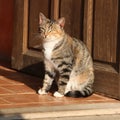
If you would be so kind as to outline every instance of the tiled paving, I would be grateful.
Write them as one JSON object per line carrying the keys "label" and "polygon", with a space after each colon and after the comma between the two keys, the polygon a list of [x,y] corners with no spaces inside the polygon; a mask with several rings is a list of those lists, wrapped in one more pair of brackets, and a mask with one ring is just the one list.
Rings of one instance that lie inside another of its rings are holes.
{"label": "tiled paving", "polygon": [[41,85],[41,81],[40,78],[32,76],[18,72],[9,68],[2,64],[1,66],[0,64],[0,109],[3,108],[10,108],[23,107],[48,106],[62,105],[75,104],[79,104],[94,103],[119,102],[119,101],[99,95],[95,94],[89,97],[85,98],[67,98],[69,97],[57,98],[53,97],[51,94],[47,95],[39,95],[37,94],[37,90],[39,89]]}

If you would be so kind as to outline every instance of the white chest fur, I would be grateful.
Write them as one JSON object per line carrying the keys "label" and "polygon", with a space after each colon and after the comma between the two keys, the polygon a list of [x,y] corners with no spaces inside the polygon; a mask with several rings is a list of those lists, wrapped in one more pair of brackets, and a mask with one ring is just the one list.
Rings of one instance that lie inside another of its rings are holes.
{"label": "white chest fur", "polygon": [[58,42],[59,41],[52,41],[44,43],[44,45],[43,45],[45,50],[44,53],[45,57],[50,60],[52,55],[52,52],[55,46]]}

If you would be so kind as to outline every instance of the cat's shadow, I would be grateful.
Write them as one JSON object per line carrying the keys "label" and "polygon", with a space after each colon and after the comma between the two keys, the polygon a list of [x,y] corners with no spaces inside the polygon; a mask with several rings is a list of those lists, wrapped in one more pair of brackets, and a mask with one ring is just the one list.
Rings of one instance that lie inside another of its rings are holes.
{"label": "cat's shadow", "polygon": [[[2,69],[0,69],[0,75],[3,76],[4,76],[4,78],[8,79],[8,82],[12,83],[16,83],[16,85],[19,84],[23,84],[29,87],[35,91],[37,93],[38,90],[42,87],[43,83],[44,76],[45,74],[44,67],[43,63],[39,62],[41,63],[33,64],[24,68],[19,71],[14,70],[10,69],[3,65],[4,68]],[[57,86],[55,82],[53,82],[53,84],[51,88],[50,92],[53,92],[57,90]]]}

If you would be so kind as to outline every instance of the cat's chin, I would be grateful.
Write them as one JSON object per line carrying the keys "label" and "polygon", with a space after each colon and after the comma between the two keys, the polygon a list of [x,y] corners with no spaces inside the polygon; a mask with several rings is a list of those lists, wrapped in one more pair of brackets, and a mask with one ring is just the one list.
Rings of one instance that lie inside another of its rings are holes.
{"label": "cat's chin", "polygon": [[56,91],[53,95],[55,97],[63,97],[65,96]]}
{"label": "cat's chin", "polygon": [[39,89],[38,92],[38,94],[43,95],[49,94],[47,92],[41,89]]}

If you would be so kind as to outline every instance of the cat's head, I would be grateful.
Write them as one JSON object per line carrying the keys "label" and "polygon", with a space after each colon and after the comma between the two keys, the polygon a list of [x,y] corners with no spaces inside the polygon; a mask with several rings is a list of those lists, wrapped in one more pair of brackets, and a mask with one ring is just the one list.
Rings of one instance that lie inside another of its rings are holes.
{"label": "cat's head", "polygon": [[41,12],[39,15],[39,29],[40,35],[43,40],[43,41],[47,41],[45,42],[55,40],[59,40],[63,37],[65,33],[64,34],[64,29],[63,29],[65,22],[65,18],[63,18],[63,17],[55,21],[53,21],[45,17],[45,14],[44,16]]}

